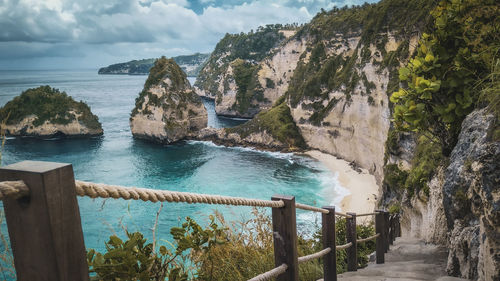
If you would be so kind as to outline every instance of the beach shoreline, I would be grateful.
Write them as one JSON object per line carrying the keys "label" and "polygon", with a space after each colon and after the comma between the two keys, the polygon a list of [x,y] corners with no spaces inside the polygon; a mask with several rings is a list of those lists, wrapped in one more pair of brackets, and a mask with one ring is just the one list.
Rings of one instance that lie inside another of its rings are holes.
{"label": "beach shoreline", "polygon": [[316,150],[311,150],[304,153],[307,155],[315,159],[320,162],[333,173],[338,175],[338,181],[342,187],[348,190],[349,194],[342,199],[339,207],[342,212],[369,213],[374,211],[378,197],[379,192],[379,188],[373,175],[369,174],[367,170],[363,169],[362,168],[360,173],[352,168],[347,161],[338,158],[332,155]]}

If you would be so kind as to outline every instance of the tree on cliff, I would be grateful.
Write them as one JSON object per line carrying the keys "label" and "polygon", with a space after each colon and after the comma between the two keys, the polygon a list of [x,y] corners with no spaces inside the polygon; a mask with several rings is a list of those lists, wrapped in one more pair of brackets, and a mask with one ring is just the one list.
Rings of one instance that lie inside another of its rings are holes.
{"label": "tree on cliff", "polygon": [[429,34],[423,34],[418,47],[416,56],[404,67],[399,70],[399,77],[403,86],[391,95],[391,101],[396,104],[394,111],[394,123],[398,129],[407,131],[428,132],[441,142],[443,155],[449,156],[457,141],[462,122],[467,114],[472,111],[477,103],[482,86],[486,84],[494,62],[498,57],[500,46],[500,2],[493,0],[443,0],[431,13],[435,20],[433,31]]}

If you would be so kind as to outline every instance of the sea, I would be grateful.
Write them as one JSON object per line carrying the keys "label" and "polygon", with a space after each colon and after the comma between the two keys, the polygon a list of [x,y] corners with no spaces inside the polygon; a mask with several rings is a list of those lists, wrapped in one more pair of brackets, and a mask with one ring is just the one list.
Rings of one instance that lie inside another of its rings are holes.
{"label": "sea", "polygon": [[[339,185],[336,174],[331,172],[319,162],[306,156],[291,153],[263,152],[248,148],[223,147],[210,142],[188,141],[165,145],[134,139],[129,128],[129,118],[136,98],[143,87],[147,76],[107,75],[98,75],[96,70],[52,70],[48,71],[0,71],[0,107],[27,89],[47,85],[65,92],[76,100],[85,101],[99,118],[104,130],[103,137],[84,139],[60,139],[8,138],[2,153],[2,166],[26,160],[72,163],[76,179],[108,184],[252,198],[269,199],[275,194],[294,195],[297,202],[318,206],[338,204],[347,191]],[[194,218],[204,227],[208,225],[210,215],[217,211],[229,222],[252,219],[252,208],[180,203],[164,203],[160,211],[160,203],[115,199],[93,199],[79,196],[78,200],[86,249],[104,250],[110,235],[117,235],[122,238],[126,237],[125,231],[141,231],[150,242],[158,211],[159,211],[156,235],[158,241],[171,241],[170,229],[183,223],[188,216]],[[208,125],[216,128],[236,126],[247,120],[219,117],[215,114],[214,101],[203,100],[209,116]],[[297,223],[299,232],[307,235],[318,228],[321,219],[316,213],[298,211]],[[7,236],[7,227],[3,218],[0,230]],[[269,208],[262,211],[270,214]],[[189,77],[192,84],[195,78]]]}

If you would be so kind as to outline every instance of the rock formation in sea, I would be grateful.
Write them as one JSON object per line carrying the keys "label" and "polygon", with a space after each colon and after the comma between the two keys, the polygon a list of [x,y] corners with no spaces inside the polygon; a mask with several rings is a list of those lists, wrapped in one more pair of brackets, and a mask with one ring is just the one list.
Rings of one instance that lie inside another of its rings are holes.
{"label": "rock formation in sea", "polygon": [[167,59],[163,56],[155,62],[145,83],[143,90],[136,99],[135,106],[131,114],[130,121],[131,130],[134,137],[151,140],[162,143],[171,143],[181,140],[190,134],[199,130],[207,126],[207,112],[202,102],[200,97],[195,94],[185,74],[173,59]]}
{"label": "rock formation in sea", "polygon": [[207,128],[203,129],[199,133],[192,136],[195,140],[208,140],[221,145],[230,146],[236,146],[253,147],[264,150],[288,152],[295,152],[300,151],[306,148],[306,144],[290,114],[290,109],[283,100],[268,110],[265,110],[256,115],[253,119],[233,128],[221,128],[223,129]]}
{"label": "rock formation in sea", "polygon": [[103,130],[97,116],[92,113],[88,105],[82,101],[78,102],[64,92],[62,92],[49,86],[41,86],[41,87],[25,90],[21,95],[16,97],[0,109],[0,119],[2,123],[2,127],[7,135],[16,136],[29,136],[43,138],[47,138],[64,136],[69,137],[85,137],[98,136],[103,134]]}

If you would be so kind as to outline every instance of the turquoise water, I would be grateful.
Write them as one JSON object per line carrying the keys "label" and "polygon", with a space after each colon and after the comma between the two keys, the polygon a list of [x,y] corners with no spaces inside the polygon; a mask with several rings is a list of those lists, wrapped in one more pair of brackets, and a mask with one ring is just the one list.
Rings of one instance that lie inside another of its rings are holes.
{"label": "turquoise water", "polygon": [[[339,193],[332,192],[338,185],[335,176],[316,161],[306,157],[292,154],[261,152],[250,149],[221,147],[208,142],[185,142],[165,146],[133,139],[130,132],[128,120],[135,98],[142,89],[146,76],[97,75],[95,70],[83,71],[0,71],[0,106],[29,88],[47,84],[65,91],[76,99],[86,101],[103,124],[104,137],[90,139],[70,139],[38,140],[30,138],[9,138],[3,153],[3,166],[23,160],[55,161],[73,164],[76,179],[111,184],[254,198],[269,199],[274,194],[296,195],[298,202],[319,206],[340,201]],[[79,203],[86,247],[102,249],[109,236],[115,233],[124,237],[123,228],[144,233],[147,237],[151,237],[155,216],[161,204],[134,201],[79,198]],[[195,217],[203,223],[214,210],[219,210],[229,221],[247,217],[251,208],[165,203],[159,218],[158,236],[162,239],[169,239],[170,227],[179,225],[186,216]],[[213,110],[213,102],[205,100],[209,115],[209,125],[216,127],[232,126],[245,121],[217,117]],[[298,219],[299,230],[305,231],[305,226],[314,222],[317,217],[305,212],[299,212]]]}

